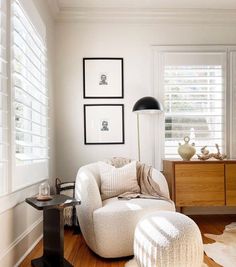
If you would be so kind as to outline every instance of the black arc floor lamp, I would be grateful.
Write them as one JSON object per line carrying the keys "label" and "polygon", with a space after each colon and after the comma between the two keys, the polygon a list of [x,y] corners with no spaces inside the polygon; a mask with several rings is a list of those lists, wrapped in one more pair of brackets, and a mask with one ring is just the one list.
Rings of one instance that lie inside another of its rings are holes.
{"label": "black arc floor lamp", "polygon": [[157,99],[153,97],[147,96],[148,97],[144,97],[138,100],[133,107],[133,110],[131,110],[137,114],[137,125],[138,143],[138,159],[140,162],[140,132],[139,119],[139,115],[142,114],[155,114],[159,113],[163,111],[162,105],[159,103]]}

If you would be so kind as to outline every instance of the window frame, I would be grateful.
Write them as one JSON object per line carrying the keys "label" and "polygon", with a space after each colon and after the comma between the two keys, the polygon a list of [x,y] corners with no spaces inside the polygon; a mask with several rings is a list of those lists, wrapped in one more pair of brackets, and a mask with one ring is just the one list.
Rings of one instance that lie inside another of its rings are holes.
{"label": "window frame", "polygon": [[[9,73],[11,83],[10,87],[11,95],[11,129],[11,154],[10,152],[11,160],[11,173],[12,171],[11,180],[11,191],[13,192],[41,182],[49,178],[49,126],[48,120],[49,104],[48,100],[47,113],[47,128],[46,126],[47,136],[48,158],[44,163],[35,163],[23,165],[16,165],[16,157],[15,153],[16,149],[15,126],[15,110],[14,106],[15,102],[15,92],[13,79],[14,65],[14,47],[13,49],[14,41],[13,37],[14,33],[14,3],[18,1],[20,6],[24,11],[27,18],[32,25],[31,25],[37,32],[37,38],[40,38],[44,44],[46,49],[46,40],[43,33],[40,34],[40,32],[42,25],[38,26],[34,24],[35,16],[33,20],[30,18],[34,15],[28,14],[30,10],[34,11],[32,14],[35,14],[35,8],[33,4],[30,6],[26,5],[24,0],[12,0],[11,7],[10,6],[11,14],[10,18],[11,26],[10,33],[11,31],[10,45],[11,49],[10,54],[10,63],[11,61],[10,75]],[[45,86],[48,90],[47,75],[47,64],[45,62],[45,80],[46,78]],[[42,178],[38,178],[33,174],[38,172],[41,173]],[[16,182],[19,177],[23,181],[19,186]],[[47,51],[45,52],[46,62],[47,62]],[[42,176],[46,173],[45,177]]]}
{"label": "window frame", "polygon": [[[163,67],[165,73],[164,78],[165,80],[163,94],[164,94],[164,102],[163,104],[166,108],[171,101],[166,99],[168,92],[172,95],[176,93],[173,91],[166,91],[169,84],[165,81],[169,79],[166,75],[166,71],[170,71],[176,66],[179,71],[183,67],[189,71],[193,71],[195,70],[188,67],[198,67],[198,71],[202,72],[202,68],[199,68],[200,64],[202,65],[203,69],[205,69],[203,66],[207,68],[213,65],[219,65],[222,67],[221,71],[222,85],[220,90],[221,94],[221,98],[219,100],[212,98],[208,104],[211,102],[216,102],[222,107],[212,107],[212,109],[199,114],[200,110],[197,111],[198,115],[194,115],[194,110],[193,112],[190,108],[189,113],[183,110],[179,112],[175,112],[170,116],[169,112],[165,112],[165,119],[169,118],[189,118],[190,120],[194,120],[194,118],[202,119],[204,114],[208,119],[211,117],[215,119],[220,119],[219,123],[221,126],[218,133],[219,133],[220,137],[212,136],[213,139],[219,139],[214,142],[211,142],[209,137],[196,137],[196,140],[190,140],[190,142],[195,142],[196,148],[199,154],[200,152],[200,148],[207,144],[211,151],[215,146],[215,142],[219,144],[221,151],[225,152],[226,146],[226,120],[227,116],[225,108],[226,102],[226,98],[225,100],[227,94],[226,89],[226,52],[205,52],[200,52],[188,53],[184,52],[172,53],[167,53],[167,58]],[[173,156],[173,158],[179,158],[176,148],[177,141],[183,143],[183,137],[187,135],[191,137],[190,132],[181,130],[181,139],[171,137],[168,144],[167,138],[166,136],[167,132],[166,127],[168,122],[165,120],[165,157],[169,158]],[[191,90],[186,94],[192,98],[195,93],[200,94],[205,94],[207,93],[197,90],[193,92]],[[177,57],[184,61],[177,64],[178,65],[173,64],[173,57]],[[183,94],[181,88],[179,95],[183,97],[185,103],[190,103],[186,95]],[[203,76],[199,78],[201,79],[219,79],[212,76]],[[169,144],[175,142],[174,151],[169,155],[171,148]],[[188,79],[188,77],[175,76],[171,78],[178,79]],[[198,64],[191,62],[186,63],[186,61],[196,61],[194,60],[200,58],[200,62]],[[215,115],[214,112],[215,109],[217,113],[217,108],[221,108],[221,114]],[[213,134],[214,130],[206,130],[205,134]],[[193,76],[190,78],[198,80],[199,76]],[[214,91],[209,91],[208,89],[208,94],[214,95]],[[207,102],[207,100],[199,100],[199,98],[197,102]],[[194,82],[188,85],[190,86],[195,87]],[[201,134],[197,130],[196,135]],[[189,125],[194,126],[190,121]],[[169,59],[172,62],[168,62],[168,57]],[[205,114],[209,112],[213,114]],[[211,83],[207,85],[212,86]],[[203,128],[204,126],[202,123],[201,125]],[[207,143],[210,141],[211,145]],[[171,130],[169,133],[172,134]],[[196,154],[194,157],[197,158]],[[191,108],[193,106],[190,104]],[[209,127],[211,126],[207,124]],[[176,100],[172,101],[175,102]]]}
{"label": "window frame", "polygon": [[[18,204],[24,201],[26,197],[37,194],[39,185],[43,181],[48,180],[49,170],[50,154],[48,150],[47,171],[47,176],[40,179],[39,180],[24,184],[20,187],[13,187],[13,176],[15,172],[15,166],[14,162],[15,156],[15,141],[14,126],[15,122],[14,105],[14,100],[13,77],[12,72],[13,68],[12,64],[13,60],[13,46],[12,48],[13,40],[12,35],[14,30],[13,25],[13,4],[15,0],[3,0],[6,1],[6,43],[7,51],[6,49],[7,71],[8,78],[7,85],[8,98],[7,102],[8,116],[7,120],[8,132],[8,150],[7,148],[8,156],[8,173],[6,183],[7,188],[5,193],[0,196],[0,214],[12,208]],[[44,42],[46,48],[47,46],[46,31],[46,27],[43,21],[40,16],[39,12],[36,7],[32,1],[23,0],[19,0],[24,9],[28,16],[31,22],[34,26],[38,34]],[[47,120],[47,143],[49,143],[49,117]],[[46,87],[48,91],[48,73],[46,70]],[[47,113],[49,114],[50,101],[49,96],[49,90],[48,93],[48,108]],[[47,71],[48,58],[46,52],[46,62],[45,66]]]}
{"label": "window frame", "polygon": [[[164,68],[163,55],[166,53],[170,53],[177,52],[175,53],[192,52],[211,52],[226,53],[225,74],[225,83],[224,85],[225,89],[224,96],[225,94],[224,104],[226,108],[224,118],[225,116],[225,123],[224,127],[225,135],[225,150],[228,158],[231,158],[233,154],[232,149],[232,141],[233,135],[232,131],[233,113],[234,106],[232,102],[232,97],[233,93],[236,94],[236,88],[233,88],[232,76],[232,66],[233,62],[231,54],[232,52],[236,52],[236,45],[169,45],[165,46],[159,45],[161,46],[152,46],[153,66],[153,72],[152,76],[153,80],[153,95],[162,103],[164,103]],[[165,159],[165,154],[164,150],[165,142],[165,118],[164,113],[157,117],[156,124],[154,128],[155,134],[154,142],[155,144],[155,149],[154,164],[157,168],[162,169],[162,159]],[[236,61],[235,64],[236,67]]]}

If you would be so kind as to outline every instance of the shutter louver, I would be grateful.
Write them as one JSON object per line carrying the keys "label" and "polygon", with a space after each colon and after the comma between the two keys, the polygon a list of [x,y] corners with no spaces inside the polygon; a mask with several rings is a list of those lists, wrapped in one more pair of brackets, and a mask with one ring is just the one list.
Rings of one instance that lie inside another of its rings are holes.
{"label": "shutter louver", "polygon": [[12,20],[13,20],[12,39],[13,62],[12,67],[12,79],[15,125],[14,129],[15,131],[15,151],[13,181],[12,185],[14,191],[48,178],[48,164],[49,158],[48,135],[48,108],[47,73],[46,65],[47,61],[47,54],[43,33],[37,25],[42,25],[39,17],[35,17],[37,12],[30,3],[26,7],[25,2],[19,0],[14,0],[12,8],[13,13]]}
{"label": "shutter louver", "polygon": [[191,141],[195,142],[197,151],[199,153],[201,147],[207,145],[211,151],[215,151],[215,143],[219,144],[220,148],[224,150],[224,133],[225,125],[224,118],[225,114],[224,83],[224,71],[222,65],[165,65],[164,73],[165,103],[165,156],[167,157],[174,158],[178,156],[177,150],[178,142],[183,143],[183,136],[190,136]]}
{"label": "shutter louver", "polygon": [[14,19],[13,23],[14,27],[13,38],[13,59],[13,82],[15,97],[15,123],[16,145],[16,164],[28,164],[46,160],[48,159],[48,135],[47,131],[48,121],[48,99],[46,85],[46,50],[43,42],[28,18],[23,9],[18,1],[14,1]]}

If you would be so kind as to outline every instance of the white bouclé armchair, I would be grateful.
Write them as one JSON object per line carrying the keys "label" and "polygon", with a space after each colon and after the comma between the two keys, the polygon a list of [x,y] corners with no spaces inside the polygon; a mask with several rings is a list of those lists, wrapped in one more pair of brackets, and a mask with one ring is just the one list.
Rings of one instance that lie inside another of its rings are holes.
{"label": "white boucl\u00e9 armchair", "polygon": [[[98,163],[93,163],[80,168],[77,175],[75,189],[75,197],[81,200],[81,205],[77,206],[77,214],[82,233],[88,246],[98,255],[105,258],[115,258],[133,255],[133,247],[134,233],[136,225],[143,216],[153,212],[162,210],[171,211],[175,211],[175,207],[173,203],[164,200],[148,199],[144,199],[120,200],[116,197],[102,201],[100,193],[100,183],[101,185]],[[152,179],[159,184],[163,196],[169,197],[169,192],[167,183],[164,176],[160,172],[153,168],[152,175]]]}

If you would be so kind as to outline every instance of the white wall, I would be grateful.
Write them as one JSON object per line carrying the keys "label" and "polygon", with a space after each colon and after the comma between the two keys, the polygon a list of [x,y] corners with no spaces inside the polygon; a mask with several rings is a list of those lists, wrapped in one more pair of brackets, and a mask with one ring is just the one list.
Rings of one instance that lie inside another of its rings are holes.
{"label": "white wall", "polygon": [[[50,175],[52,184],[56,175],[64,180],[74,180],[79,167],[90,162],[113,156],[122,156],[136,158],[137,153],[136,134],[136,117],[131,111],[134,103],[139,97],[153,94],[152,59],[151,45],[188,44],[236,44],[236,26],[192,25],[188,26],[178,25],[123,23],[58,22],[56,28],[56,39],[54,43],[54,22],[48,10],[47,1],[33,0],[41,15],[47,27],[48,68],[49,76],[50,107]],[[12,267],[42,234],[41,213],[23,202],[0,215],[0,266]],[[125,96],[123,100],[83,100],[82,63],[82,57],[124,57],[124,86]],[[110,145],[96,146],[84,145],[83,126],[83,106],[87,103],[125,103],[125,145]],[[142,117],[141,121],[142,129],[141,133],[142,141],[142,160],[152,164],[154,150],[151,129],[154,122],[150,117]],[[56,121],[54,130],[54,107],[53,102],[54,96],[56,101]],[[56,134],[56,152],[54,147],[54,131]],[[55,66],[54,63],[54,52],[56,48]],[[55,69],[55,85],[53,78]],[[55,96],[52,92],[55,86]],[[56,153],[56,166],[54,159]]]}
{"label": "white wall", "polygon": [[[16,206],[0,214],[0,266],[9,267],[13,267],[31,247],[38,241],[42,234],[42,213],[36,210],[24,202],[19,202]],[[47,5],[47,1],[37,0],[33,0],[47,28],[47,39],[48,61],[48,80],[50,99],[50,162],[49,169],[51,178],[55,178],[55,162],[54,157],[55,153],[54,144],[54,116],[53,93],[54,85],[53,87],[54,42],[54,22]],[[50,184],[54,183],[53,179],[51,179]]]}
{"label": "white wall", "polygon": [[[140,24],[136,23],[129,23],[75,22],[65,22],[57,22],[56,51],[56,141],[57,152],[56,156],[57,166],[56,174],[64,180],[74,180],[78,169],[82,165],[105,158],[113,156],[121,156],[137,158],[136,131],[136,120],[135,116],[131,111],[136,100],[143,96],[152,94],[153,86],[152,69],[152,62],[153,58],[151,50],[151,45],[194,44],[236,44],[236,26],[200,24],[187,25],[147,23]],[[124,57],[124,90],[125,96],[123,100],[112,99],[110,100],[83,99],[82,62],[83,57]],[[84,145],[83,120],[83,103],[125,103],[125,145]],[[155,123],[149,117],[145,117],[145,123],[142,119],[141,125],[142,160],[152,164],[152,157],[154,149],[150,124]]]}

